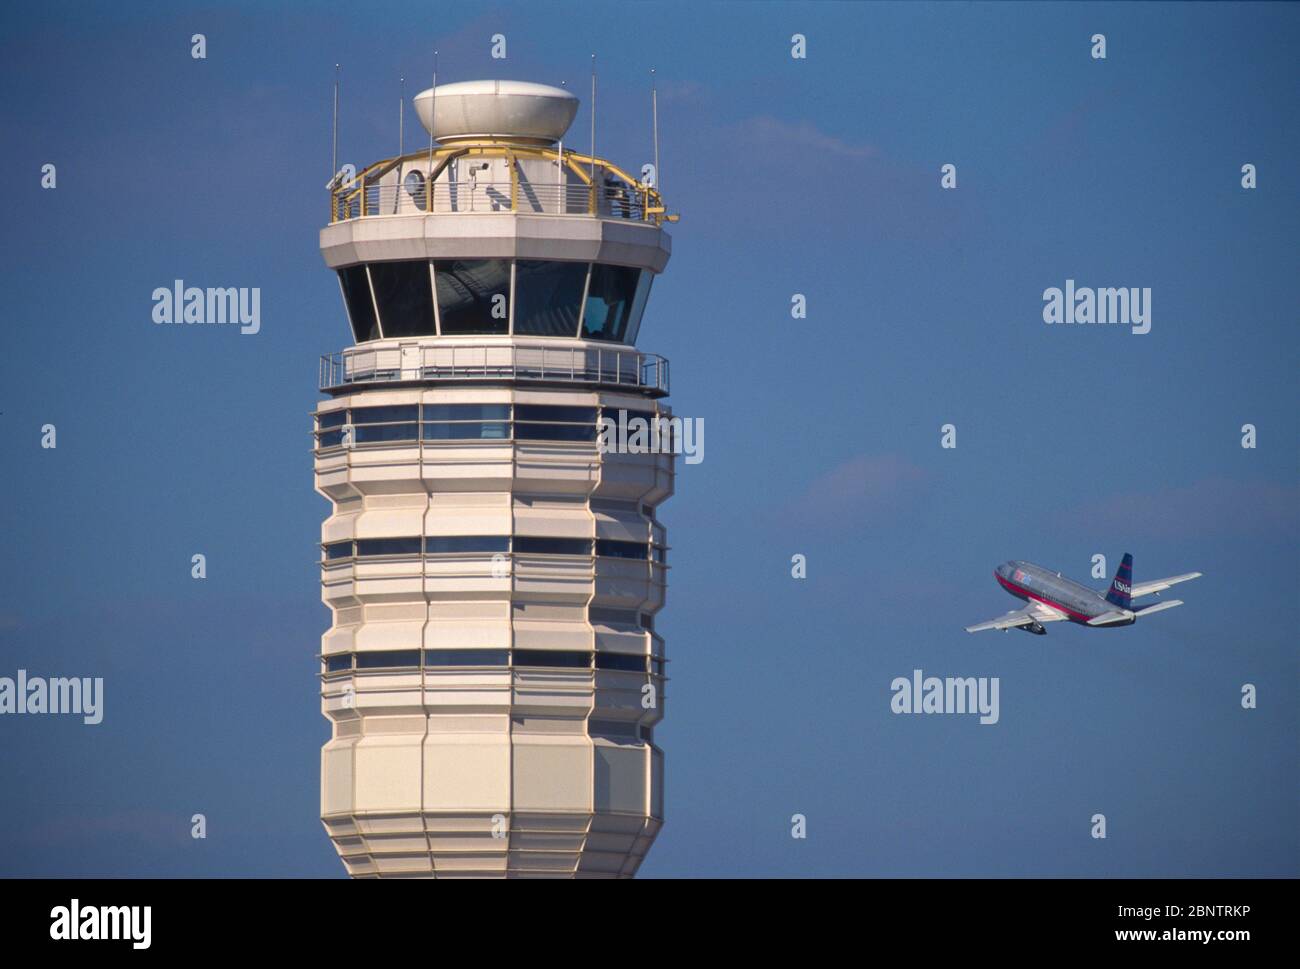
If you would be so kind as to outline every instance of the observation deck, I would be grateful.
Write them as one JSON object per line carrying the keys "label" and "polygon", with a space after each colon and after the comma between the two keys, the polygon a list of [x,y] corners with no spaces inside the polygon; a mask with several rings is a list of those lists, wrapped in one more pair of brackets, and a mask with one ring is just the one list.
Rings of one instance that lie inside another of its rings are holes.
{"label": "observation deck", "polygon": [[658,190],[641,182],[609,161],[558,147],[537,147],[490,140],[409,153],[377,162],[330,189],[330,224],[378,216],[508,213],[584,217],[651,223],[676,222],[679,216],[667,214]]}
{"label": "observation deck", "polygon": [[640,181],[607,160],[563,149],[563,137],[577,112],[578,100],[567,91],[539,84],[500,80],[462,82],[429,89],[413,98],[417,113],[430,137],[429,148],[376,162],[350,178],[337,173],[330,183],[330,224],[375,216],[475,213],[522,213],[618,219],[659,224],[678,218],[667,214],[659,194],[650,182]]}
{"label": "observation deck", "polygon": [[462,343],[447,341],[385,346],[363,344],[320,357],[319,391],[333,395],[379,386],[406,383],[508,382],[571,385],[633,391],[658,399],[669,394],[669,362],[663,356],[614,346],[559,345],[513,340]]}

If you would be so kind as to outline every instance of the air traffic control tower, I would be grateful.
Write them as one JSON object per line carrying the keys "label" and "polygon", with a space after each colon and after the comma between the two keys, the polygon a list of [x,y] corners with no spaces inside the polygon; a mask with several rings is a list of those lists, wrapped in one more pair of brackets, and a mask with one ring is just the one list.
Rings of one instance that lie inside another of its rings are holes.
{"label": "air traffic control tower", "polygon": [[319,235],[325,263],[336,273],[355,343],[322,358],[315,424],[315,487],[332,505],[321,534],[322,598],[333,614],[321,648],[322,709],[333,731],[321,754],[321,817],[348,873],[354,876],[634,876],[663,823],[663,760],[653,732],[663,713],[665,648],[654,627],[666,588],[666,537],[656,510],[674,491],[672,454],[608,452],[597,443],[600,420],[667,415],[668,361],[635,347],[652,282],[670,258],[665,209],[656,190],[611,163],[562,146],[579,101],[565,90],[526,82],[478,81],[438,86],[413,98],[432,147],[387,159],[331,183],[329,223]]}

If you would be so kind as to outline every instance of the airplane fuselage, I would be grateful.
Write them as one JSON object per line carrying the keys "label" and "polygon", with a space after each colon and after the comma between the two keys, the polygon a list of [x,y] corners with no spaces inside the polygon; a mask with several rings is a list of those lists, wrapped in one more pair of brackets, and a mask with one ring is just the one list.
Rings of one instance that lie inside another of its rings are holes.
{"label": "airplane fuselage", "polygon": [[[1029,562],[1014,560],[1001,565],[993,572],[999,584],[1012,595],[1022,600],[1039,602],[1061,612],[1072,622],[1083,625],[1103,614],[1117,612],[1117,607],[1106,600],[1103,594],[1064,577],[1058,573]],[[1136,620],[1132,613],[1128,613],[1127,618],[1107,623],[1107,626],[1131,624]]]}

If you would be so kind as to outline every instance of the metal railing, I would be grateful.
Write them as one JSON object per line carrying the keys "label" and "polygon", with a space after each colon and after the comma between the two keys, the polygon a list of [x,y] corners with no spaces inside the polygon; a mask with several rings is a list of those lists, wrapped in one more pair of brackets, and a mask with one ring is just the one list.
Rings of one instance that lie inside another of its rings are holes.
{"label": "metal railing", "polygon": [[478,143],[449,145],[381,160],[358,172],[341,169],[329,182],[331,223],[374,216],[464,213],[529,213],[626,219],[653,223],[676,222],[679,216],[667,213],[657,188],[638,179],[607,160],[556,147],[546,147],[506,144],[487,139]]}
{"label": "metal railing", "polygon": [[594,191],[589,185],[516,182],[490,182],[471,180],[457,182],[435,181],[432,200],[428,196],[427,187],[422,179],[410,185],[371,184],[332,196],[331,222],[375,216],[472,213],[502,213],[568,215],[592,215],[600,217],[643,221],[647,218],[648,194],[644,189],[623,185],[598,186]]}
{"label": "metal railing", "polygon": [[669,362],[661,356],[624,348],[559,347],[521,343],[513,344],[419,344],[372,348],[363,345],[320,356],[319,389],[323,392],[337,392],[356,385],[410,382],[465,381],[558,382],[638,389],[658,398],[669,394]]}

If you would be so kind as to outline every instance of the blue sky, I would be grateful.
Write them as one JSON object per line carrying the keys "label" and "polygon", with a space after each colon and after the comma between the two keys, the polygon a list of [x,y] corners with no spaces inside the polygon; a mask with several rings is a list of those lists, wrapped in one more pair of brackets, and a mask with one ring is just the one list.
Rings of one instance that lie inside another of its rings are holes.
{"label": "blue sky", "polygon": [[[309,433],[318,355],[350,342],[337,287],[316,249],[327,200],[332,65],[343,63],[341,159],[361,165],[396,150],[398,78],[421,90],[439,49],[441,81],[510,77],[567,85],[585,99],[574,129],[585,148],[589,54],[600,57],[599,152],[633,170],[649,158],[648,69],[659,76],[663,190],[679,221],[668,271],[656,283],[638,344],[672,360],[674,410],[706,423],[706,461],[679,467],[677,495],[660,510],[672,545],[669,605],[656,621],[673,663],[663,726],[668,819],[643,875],[1251,875],[1299,873],[1295,604],[1300,583],[1295,310],[1298,9],[1293,5],[850,4],[226,5],[9,5],[0,16],[0,127],[9,163],[3,257],[8,351],[0,356],[0,425],[6,456],[0,504],[0,672],[105,677],[105,722],[93,728],[56,716],[0,718],[0,874],[343,875],[318,819],[320,717],[315,658],[329,615],[319,601],[316,541],[327,504],[313,492]],[[1024,557],[1086,580],[1094,552],[1114,564],[1133,551],[1136,580],[1200,569],[1182,607],[1126,629],[968,635],[961,628],[1014,607],[990,575],[997,562]],[[150,292],[179,278],[192,285],[261,287],[262,332],[153,325]],[[935,676],[999,676],[1001,721],[891,715],[889,682],[918,667]],[[1065,283],[1152,288],[1153,331],[1044,325],[1042,291]],[[207,841],[187,836],[194,812],[208,816]],[[1240,708],[1242,683],[1258,686],[1259,709]],[[207,555],[209,579],[189,578],[193,553]],[[1108,816],[1107,840],[1088,837],[1093,813]],[[791,294],[807,295],[808,319],[790,318]],[[489,58],[492,34],[507,35],[507,60]],[[808,816],[808,839],[789,837],[793,813]],[[192,33],[207,35],[207,60],[190,58]],[[939,189],[944,163],[957,165],[958,189]],[[808,579],[790,578],[792,554],[808,556]],[[806,60],[788,56],[794,32],[808,36]],[[43,164],[57,164],[58,189],[40,189]],[[942,424],[957,425],[957,449],[939,448]],[[58,426],[58,449],[39,447],[44,423]],[[1088,56],[1096,32],[1108,37],[1105,61]],[[1259,188],[1240,187],[1244,163],[1258,167]],[[1246,422],[1258,426],[1258,448],[1239,446]]]}

